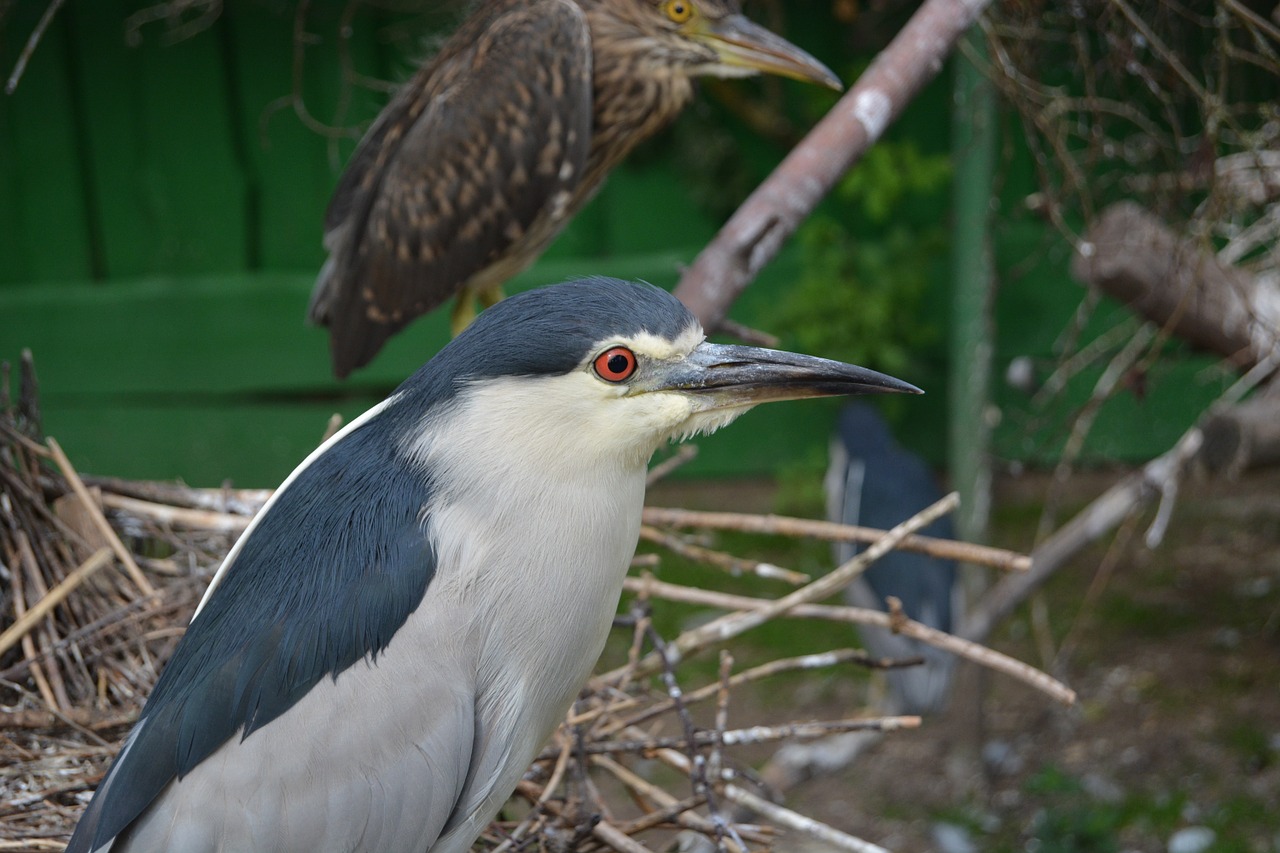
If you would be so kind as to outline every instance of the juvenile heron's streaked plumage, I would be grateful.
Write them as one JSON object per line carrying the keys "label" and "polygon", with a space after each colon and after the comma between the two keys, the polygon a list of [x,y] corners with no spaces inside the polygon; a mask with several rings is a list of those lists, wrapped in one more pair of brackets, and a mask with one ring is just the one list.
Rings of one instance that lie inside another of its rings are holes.
{"label": "juvenile heron's streaked plumage", "polygon": [[338,184],[326,215],[324,243],[330,255],[317,280],[309,310],[311,321],[329,328],[334,371],[340,378],[374,358],[387,339],[417,317],[459,294],[455,331],[469,319],[473,297],[491,303],[504,282],[530,265],[601,185],[607,173],[639,143],[672,122],[693,96],[693,77],[777,73],[839,87],[833,74],[810,56],[740,15],[737,0],[482,0],[443,47],[399,91],[367,131]]}
{"label": "juvenile heron's streaked plumage", "polygon": [[706,343],[694,317],[668,293],[650,286],[593,278],[525,293],[494,306],[391,395],[313,452],[276,492],[226,558],[131,733],[77,827],[67,851],[351,851],[461,853],[496,813],[582,686],[602,648],[638,534],[647,460],[662,441],[723,426],[759,401],[835,394],[916,391],[898,380],[848,365],[793,354]]}

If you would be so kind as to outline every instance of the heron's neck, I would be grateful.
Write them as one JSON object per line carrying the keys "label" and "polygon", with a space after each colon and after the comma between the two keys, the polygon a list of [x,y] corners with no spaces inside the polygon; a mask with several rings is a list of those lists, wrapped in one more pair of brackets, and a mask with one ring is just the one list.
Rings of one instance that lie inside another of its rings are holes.
{"label": "heron's neck", "polygon": [[[479,701],[500,704],[504,717],[520,708],[538,709],[539,717],[522,722],[545,737],[578,692],[604,646],[638,536],[645,484],[645,457],[632,459],[592,448],[577,429],[555,428],[530,412],[531,401],[510,398],[526,385],[479,394],[462,405],[410,450],[439,476],[434,479],[427,529],[438,561],[431,591],[468,612],[484,614],[459,641],[475,649]],[[465,468],[450,468],[451,459],[470,460]],[[512,650],[519,650],[520,666],[511,666]]]}
{"label": "heron's neck", "polygon": [[633,25],[611,12],[603,12],[588,4],[586,11],[593,41],[594,117],[592,146],[588,164],[588,176],[597,179],[584,181],[583,185],[594,186],[636,146],[672,123],[693,97],[692,82],[680,66],[664,59],[644,43],[648,37],[639,33]]}

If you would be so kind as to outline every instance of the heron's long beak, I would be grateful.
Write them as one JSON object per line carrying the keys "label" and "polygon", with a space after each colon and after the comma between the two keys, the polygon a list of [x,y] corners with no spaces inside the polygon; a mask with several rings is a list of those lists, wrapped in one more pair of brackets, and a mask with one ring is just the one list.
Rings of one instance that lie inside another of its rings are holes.
{"label": "heron's long beak", "polygon": [[816,83],[838,91],[844,87],[833,72],[812,56],[774,33],[754,23],[741,14],[733,14],[707,25],[700,34],[717,53],[721,62],[725,65],[785,76],[807,82]]}
{"label": "heron's long beak", "polygon": [[702,343],[685,359],[658,366],[635,391],[682,391],[697,401],[696,410],[702,411],[748,407],[765,402],[828,396],[880,393],[924,393],[913,385],[866,368],[811,356],[745,346]]}

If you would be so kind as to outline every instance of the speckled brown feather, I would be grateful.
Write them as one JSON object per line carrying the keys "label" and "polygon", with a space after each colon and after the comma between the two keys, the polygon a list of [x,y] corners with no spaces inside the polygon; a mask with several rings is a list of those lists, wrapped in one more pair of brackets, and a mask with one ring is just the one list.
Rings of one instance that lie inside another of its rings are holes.
{"label": "speckled brown feather", "polygon": [[367,133],[336,190],[327,215],[325,244],[331,253],[312,296],[311,319],[330,328],[335,373],[341,376],[369,361],[389,337],[419,315],[438,306],[533,235],[544,245],[559,229],[584,170],[590,145],[591,51],[585,15],[569,0],[538,0],[529,4],[505,1],[487,3],[481,13],[467,20],[438,56],[404,86]]}
{"label": "speckled brown feather", "polygon": [[[660,0],[482,0],[438,54],[404,86],[370,128],[339,183],[327,214],[325,244],[331,254],[320,274],[308,313],[314,323],[329,326],[334,370],[340,378],[371,360],[392,334],[457,293],[463,299],[493,290],[531,264],[602,184],[609,171],[639,143],[672,122],[692,97],[691,76],[710,74],[738,76],[764,69],[833,85],[835,76],[805,53],[742,19],[737,0],[697,0],[680,7],[697,13],[686,26],[671,19],[671,7]],[[783,65],[765,57],[727,63],[712,42],[730,53],[753,41]]]}

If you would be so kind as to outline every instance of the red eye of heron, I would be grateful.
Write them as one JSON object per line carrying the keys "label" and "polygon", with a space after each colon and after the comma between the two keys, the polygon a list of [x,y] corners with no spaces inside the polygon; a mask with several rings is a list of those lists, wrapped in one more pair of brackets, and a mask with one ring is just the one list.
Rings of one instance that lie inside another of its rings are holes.
{"label": "red eye of heron", "polygon": [[629,378],[635,371],[637,364],[635,353],[625,347],[617,346],[609,349],[597,356],[594,362],[595,373],[603,379],[610,382],[621,382]]}

